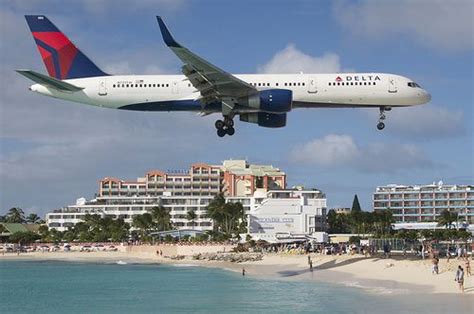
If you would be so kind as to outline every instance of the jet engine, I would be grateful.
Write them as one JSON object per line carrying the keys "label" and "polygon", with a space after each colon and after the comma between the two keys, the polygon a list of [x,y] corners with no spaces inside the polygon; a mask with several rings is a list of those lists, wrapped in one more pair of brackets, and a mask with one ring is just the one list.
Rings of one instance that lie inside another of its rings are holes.
{"label": "jet engine", "polygon": [[257,113],[252,113],[240,114],[240,121],[258,124],[260,127],[275,128],[284,127],[286,124],[286,119],[287,113],[277,114],[266,112],[259,112]]}
{"label": "jet engine", "polygon": [[270,113],[283,113],[291,111],[292,107],[292,91],[284,89],[270,89],[266,90],[263,90],[255,94],[249,96],[243,99],[238,102],[246,106]]}

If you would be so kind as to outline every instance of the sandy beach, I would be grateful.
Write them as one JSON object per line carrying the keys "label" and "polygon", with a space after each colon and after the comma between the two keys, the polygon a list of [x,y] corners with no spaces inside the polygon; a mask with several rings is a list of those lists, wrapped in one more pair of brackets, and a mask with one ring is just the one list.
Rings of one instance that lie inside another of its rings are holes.
{"label": "sandy beach", "polygon": [[[313,264],[313,271],[311,272],[308,265],[308,255],[272,254],[265,254],[261,261],[255,261],[239,263],[213,261],[193,260],[192,255],[199,251],[209,252],[218,251],[222,252],[223,247],[189,246],[181,248],[181,252],[189,252],[180,260],[171,259],[166,253],[162,256],[156,255],[156,250],[164,249],[173,251],[177,248],[170,246],[137,246],[132,248],[128,247],[122,248],[115,252],[40,252],[22,253],[18,256],[9,252],[0,256],[0,260],[56,260],[78,262],[101,262],[116,263],[120,261],[127,263],[150,263],[183,264],[207,267],[217,267],[238,272],[245,268],[246,275],[265,279],[315,281],[327,282],[365,289],[370,292],[384,294],[461,294],[454,280],[455,270],[460,263],[464,268],[464,263],[453,258],[448,262],[444,259],[440,260],[439,274],[434,276],[431,272],[431,264],[429,259],[423,260],[418,259],[414,260],[394,258],[367,258],[361,255],[346,255],[338,256],[310,254]],[[474,277],[465,275],[465,297],[474,298]]]}

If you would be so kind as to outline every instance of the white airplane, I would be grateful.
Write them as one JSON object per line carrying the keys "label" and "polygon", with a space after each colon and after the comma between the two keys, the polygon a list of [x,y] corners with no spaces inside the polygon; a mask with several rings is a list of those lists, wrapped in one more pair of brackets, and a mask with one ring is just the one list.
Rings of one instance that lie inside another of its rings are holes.
{"label": "white airplane", "polygon": [[393,74],[377,73],[295,74],[231,74],[210,63],[176,42],[160,17],[156,17],[165,43],[183,62],[182,71],[183,75],[109,75],[102,71],[86,56],[53,24],[44,15],[27,15],[26,19],[48,72],[49,76],[29,70],[16,71],[37,83],[30,90],[47,96],[90,105],[116,109],[146,111],[194,111],[202,114],[221,113],[223,117],[215,122],[218,136],[233,135],[235,131],[233,118],[238,114],[241,121],[258,124],[263,127],[277,128],[285,126],[287,114],[294,109],[303,108],[349,108],[370,107],[379,108],[380,114],[377,127],[380,131],[384,128],[385,112],[395,107],[419,105],[429,102],[431,98],[430,94],[409,78]]}

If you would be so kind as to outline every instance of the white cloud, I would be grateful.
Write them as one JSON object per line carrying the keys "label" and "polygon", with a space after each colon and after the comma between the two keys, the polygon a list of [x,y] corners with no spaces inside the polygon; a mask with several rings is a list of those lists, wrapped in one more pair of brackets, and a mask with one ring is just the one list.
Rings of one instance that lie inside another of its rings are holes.
{"label": "white cloud", "polygon": [[358,145],[350,135],[343,135],[331,134],[318,139],[315,139],[305,144],[295,147],[290,154],[290,160],[295,163],[300,163],[308,165],[314,165],[329,168],[343,167],[365,172],[392,173],[405,169],[424,168],[432,167],[432,163],[418,147],[409,144],[389,143],[376,143],[363,146]]}
{"label": "white cloud", "polygon": [[330,166],[336,164],[343,164],[349,162],[358,156],[359,152],[358,148],[350,135],[335,135],[331,134],[320,139],[316,139],[294,150],[292,155],[292,159],[297,162],[310,163],[315,163],[324,166]]}
{"label": "white cloud", "polygon": [[458,110],[452,110],[439,106],[429,104],[427,105],[408,108],[398,108],[393,110],[387,114],[387,131],[396,133],[406,137],[429,138],[440,138],[457,136],[465,133],[464,117],[463,112]]}
{"label": "white cloud", "polygon": [[442,0],[418,1],[405,0],[393,1],[384,1],[366,0],[357,2],[342,1],[334,2],[334,8],[333,13],[335,18],[346,30],[359,36],[389,40],[397,40],[394,35],[410,36],[414,41],[443,50],[468,50],[474,47],[473,30],[473,2],[469,0],[446,1]]}
{"label": "white cloud", "polygon": [[314,57],[306,54],[296,48],[294,44],[290,44],[282,50],[276,53],[270,61],[263,65],[259,66],[257,71],[260,73],[298,73],[302,71],[308,73],[334,73],[341,72],[341,67],[339,57],[337,54],[331,53],[327,53],[320,57]]}

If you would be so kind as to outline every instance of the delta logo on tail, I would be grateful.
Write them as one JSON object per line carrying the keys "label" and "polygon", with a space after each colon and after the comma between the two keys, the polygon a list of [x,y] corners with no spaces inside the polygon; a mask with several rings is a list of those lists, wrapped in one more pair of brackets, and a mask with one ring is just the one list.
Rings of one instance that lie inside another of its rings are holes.
{"label": "delta logo on tail", "polygon": [[60,80],[67,79],[89,77],[108,75],[102,71],[86,56],[52,23],[45,16],[26,16],[26,19],[35,41],[44,63],[50,76]]}

